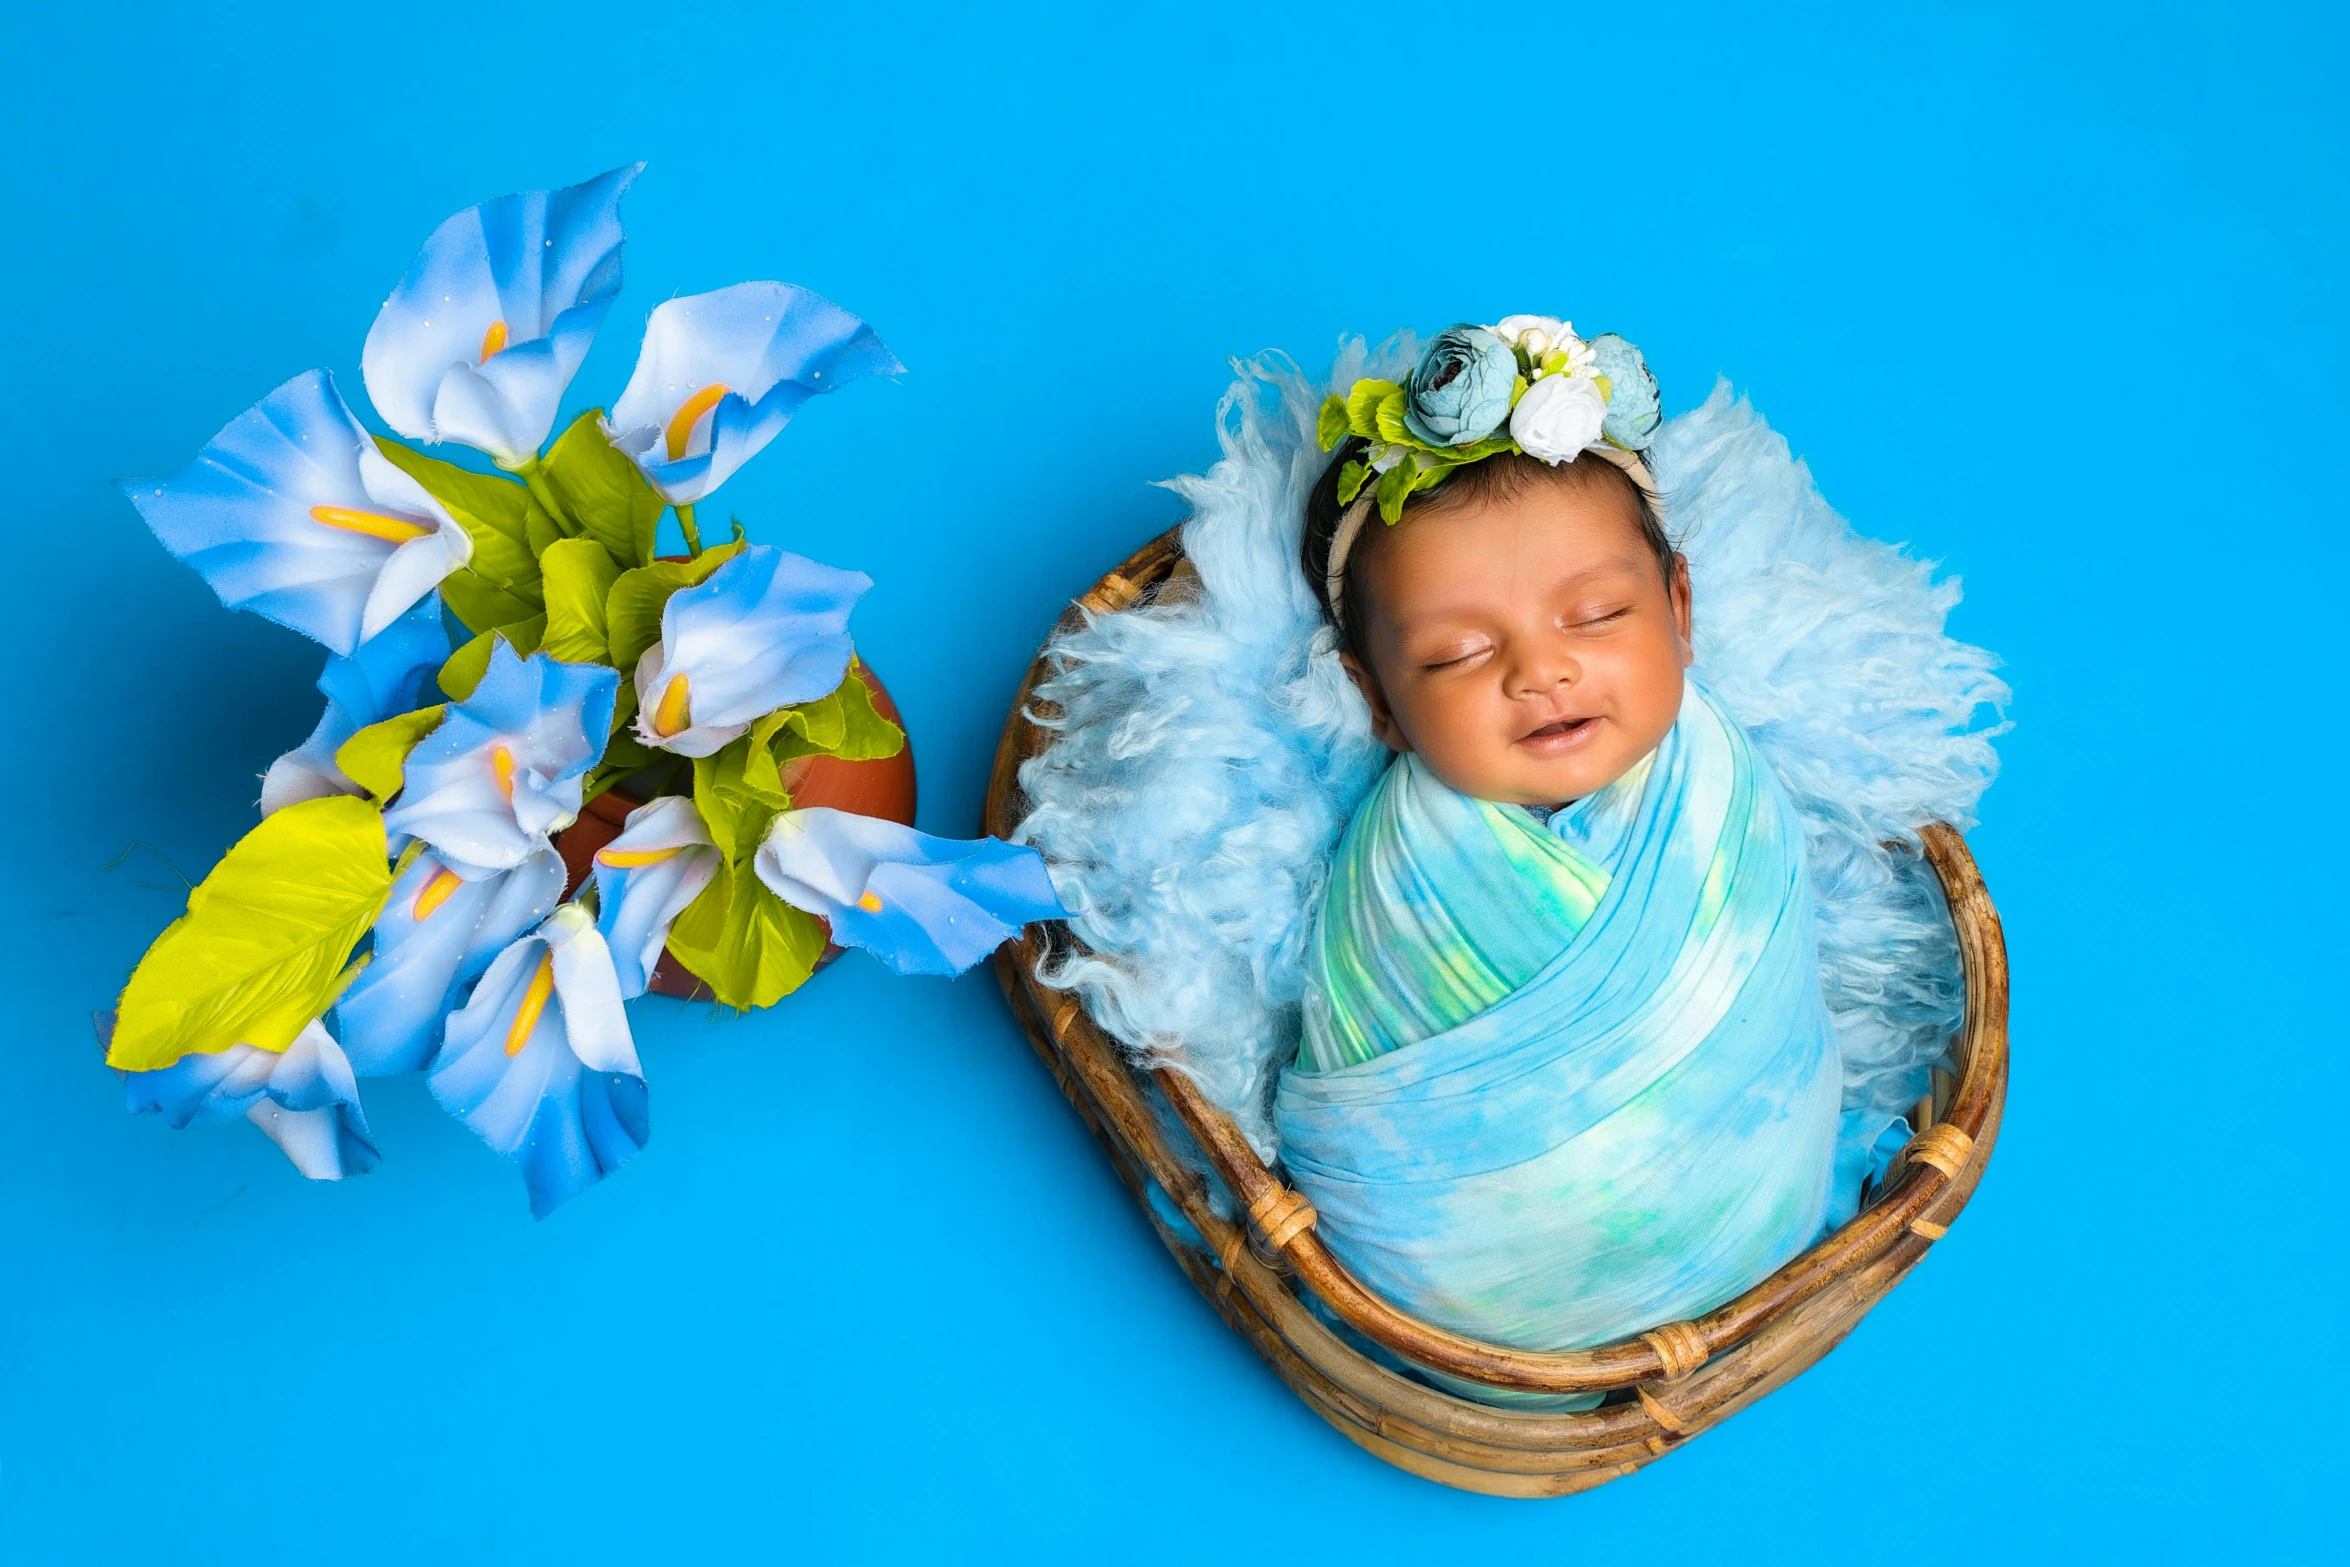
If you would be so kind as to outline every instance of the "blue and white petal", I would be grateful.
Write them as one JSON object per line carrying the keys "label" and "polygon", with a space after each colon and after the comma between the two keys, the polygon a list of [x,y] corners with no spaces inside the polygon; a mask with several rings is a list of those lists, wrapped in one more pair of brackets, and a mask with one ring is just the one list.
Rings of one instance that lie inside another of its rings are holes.
{"label": "blue and white petal", "polygon": [[304,744],[279,756],[263,778],[260,804],[263,815],[310,798],[363,792],[337,766],[334,754],[358,729],[419,707],[426,681],[446,658],[449,650],[438,594],[428,594],[394,623],[346,657],[330,657],[316,685],[328,698],[318,723]]}
{"label": "blue and white petal", "polygon": [[834,943],[867,949],[901,974],[957,975],[1034,920],[1067,917],[1038,851],[991,838],[962,842],[934,837],[893,822],[820,807],[785,811],[776,818],[754,859],[758,879],[781,900],[828,921]]}
{"label": "blue and white petal", "polygon": [[471,538],[424,489],[386,460],[350,412],[325,371],[312,371],[290,380],[224,428],[192,463],[170,479],[123,480],[121,487],[168,550],[200,573],[227,607],[253,611],[313,638],[341,656],[382,632],[472,557]]}
{"label": "blue and white petal", "polygon": [[567,903],[532,934],[513,943],[491,964],[466,1006],[449,1019],[445,1041],[427,1079],[434,1099],[522,1169],[534,1214],[541,1217],[621,1165],[644,1145],[649,1132],[648,1099],[609,951],[584,907]]}
{"label": "blue and white petal", "polygon": [[581,808],[584,776],[603,755],[616,697],[618,674],[602,665],[564,663],[537,653],[524,660],[501,639],[494,644],[488,669],[469,699],[452,705],[441,726],[409,752],[403,791],[384,819],[394,853],[412,836],[433,847],[468,880],[516,866],[548,845],[549,835],[575,820]]}
{"label": "blue and white petal", "polygon": [[810,291],[778,282],[747,282],[713,292],[666,301],[652,310],[635,370],[605,425],[606,433],[673,505],[691,505],[701,500],[773,439],[805,400],[868,375],[902,373],[903,367],[864,321]]}
{"label": "blue and white petal", "polygon": [[248,1119],[274,1140],[303,1175],[327,1181],[368,1172],[381,1158],[367,1127],[351,1066],[321,1022],[313,1020],[281,1054],[241,1043],[221,1052],[190,1053],[169,1068],[126,1074],[126,1107],[132,1112],[160,1111],[175,1129]]}
{"label": "blue and white petal", "polygon": [[372,958],[339,1000],[334,1014],[344,1049],[358,1075],[372,1077],[424,1070],[441,1044],[443,1025],[465,990],[510,943],[542,922],[561,900],[567,876],[560,855],[550,847],[539,851],[514,868],[469,881],[432,850],[419,854],[395,883],[374,926]]}
{"label": "blue and white petal", "polygon": [[644,994],[661,956],[670,927],[716,875],[720,856],[690,798],[665,795],[628,814],[623,832],[594,856],[593,871],[599,906],[598,928],[609,946],[623,996],[631,998]]}
{"label": "blue and white petal", "polygon": [[622,236],[618,201],[643,165],[637,163],[563,189],[514,193],[459,212],[436,228],[382,308],[366,340],[362,364],[369,395],[389,425],[414,440],[461,442],[513,468],[534,457],[550,432],[565,391],[621,285]]}
{"label": "blue and white petal", "polygon": [[702,584],[672,594],[663,611],[661,641],[643,655],[634,674],[639,703],[636,732],[647,743],[690,758],[712,755],[758,719],[780,707],[821,697],[840,686],[854,648],[846,632],[850,613],[872,581],[860,572],[837,570],[771,546],[752,546],[724,564]]}

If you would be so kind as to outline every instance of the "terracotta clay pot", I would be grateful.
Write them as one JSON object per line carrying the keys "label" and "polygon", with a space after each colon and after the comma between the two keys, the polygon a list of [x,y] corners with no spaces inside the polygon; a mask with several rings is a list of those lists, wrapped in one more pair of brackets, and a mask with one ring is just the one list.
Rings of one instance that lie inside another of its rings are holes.
{"label": "terracotta clay pot", "polygon": [[[796,807],[825,806],[912,826],[916,803],[916,775],[910,740],[895,756],[880,760],[847,761],[827,756],[798,758],[782,766],[783,781]],[[594,855],[620,834],[628,814],[643,803],[615,787],[587,803],[579,820],[554,838],[568,871],[567,898],[588,879]],[[710,991],[665,950],[649,983],[653,992],[688,999],[710,999]],[[859,659],[851,671],[868,685],[876,711],[903,727],[897,708],[876,674]],[[817,966],[828,964],[843,949],[828,944]]]}

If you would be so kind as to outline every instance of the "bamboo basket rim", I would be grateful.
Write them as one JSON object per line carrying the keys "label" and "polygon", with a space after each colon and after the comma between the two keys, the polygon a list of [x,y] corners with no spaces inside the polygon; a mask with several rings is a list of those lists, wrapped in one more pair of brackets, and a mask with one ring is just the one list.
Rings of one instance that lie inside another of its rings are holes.
{"label": "bamboo basket rim", "polygon": [[[1451,1485],[1508,1495],[1562,1494],[1628,1473],[1799,1373],[1827,1350],[1942,1237],[1974,1192],[1996,1141],[2007,1081],[2007,967],[1999,917],[1960,833],[1931,822],[1918,829],[1921,851],[1942,885],[1958,940],[1967,988],[1966,1019],[1952,1048],[1957,1074],[1936,1070],[1934,1089],[1910,1115],[1917,1130],[1857,1216],[1715,1311],[1586,1350],[1539,1353],[1467,1338],[1413,1317],[1364,1286],[1320,1240],[1311,1204],[1263,1163],[1226,1115],[1177,1067],[1137,1068],[1073,995],[1037,981],[1038,962],[1078,941],[1062,926],[1033,926],[995,955],[998,977],[1039,1053],[1107,1147],[1167,1245],[1204,1293],[1323,1417],[1378,1456]],[[1034,688],[1050,674],[1051,643],[1089,616],[1134,607],[1166,584],[1183,564],[1180,526],[1146,543],[1071,605],[1029,668],[1007,718],[985,801],[984,830],[1009,835],[1023,810],[1017,768],[1051,742],[1032,714]],[[1611,1394],[1599,1410],[1556,1415],[1495,1407],[1410,1381],[1348,1344],[1306,1305],[1307,1293],[1353,1332],[1408,1362],[1477,1385],[1518,1392]],[[1153,1089],[1196,1144],[1242,1218],[1224,1218],[1205,1181],[1171,1148],[1148,1103]],[[1206,1244],[1205,1256],[1151,1209],[1145,1183],[1160,1187]]]}

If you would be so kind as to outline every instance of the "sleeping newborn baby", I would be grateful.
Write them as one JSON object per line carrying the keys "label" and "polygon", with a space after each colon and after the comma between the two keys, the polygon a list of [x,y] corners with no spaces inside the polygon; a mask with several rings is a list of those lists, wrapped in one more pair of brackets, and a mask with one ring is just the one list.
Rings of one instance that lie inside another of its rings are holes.
{"label": "sleeping newborn baby", "polygon": [[[1340,634],[1343,661],[1395,759],[1353,818],[1333,863],[1309,953],[1302,1042],[1275,1101],[1283,1156],[1327,1243],[1364,1281],[1412,1313],[1457,1332],[1529,1350],[1587,1347],[1702,1313],[1746,1289],[1817,1238],[1830,1211],[1841,1071],[1821,992],[1799,822],[1740,727],[1689,677],[1691,591],[1639,453],[1657,425],[1656,391],[1636,350],[1616,338],[1585,344],[1554,319],[1517,317],[1439,335],[1407,385],[1365,381],[1324,408],[1323,435],[1339,449],[1309,504],[1303,564]],[[1559,1408],[1594,1402],[1459,1389],[1485,1399]]]}

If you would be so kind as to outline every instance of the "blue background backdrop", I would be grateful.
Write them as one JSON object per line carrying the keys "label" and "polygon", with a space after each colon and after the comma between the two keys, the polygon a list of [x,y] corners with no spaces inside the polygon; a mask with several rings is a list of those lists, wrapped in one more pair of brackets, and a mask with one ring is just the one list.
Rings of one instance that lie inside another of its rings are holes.
{"label": "blue background backdrop", "polygon": [[[1227,1559],[1388,1561],[2305,1559],[2341,1548],[2343,948],[2340,885],[2344,134],[2340,25],[2273,9],[1662,10],[1635,27],[1558,8],[1184,5],[1150,21],[913,8],[418,4],[408,7],[11,6],[0,26],[0,375],[13,679],[0,800],[7,1093],[0,1101],[0,1555],[15,1560]],[[1016,677],[1066,597],[1179,513],[1148,481],[1206,463],[1226,356],[1278,345],[1319,366],[1340,334],[1556,309],[1644,344],[1676,410],[1727,374],[1790,439],[1846,514],[1966,575],[1957,630],[2007,656],[2017,725],[1975,845],[2007,918],[2016,969],[2014,1094],[1997,1167],[1953,1238],[1822,1367],[1669,1462],[1582,1499],[1527,1505],[1452,1493],[1384,1468],[1323,1427],[1190,1292],[1018,1037],[989,977],[899,982],[855,955],[774,1012],[736,1021],[659,1000],[637,1012],[658,1135],[621,1177],[535,1224],[515,1174],[407,1080],[368,1088],[384,1167],[343,1187],[304,1184],[258,1135],[126,1118],[88,1020],[181,900],[146,839],[196,875],[251,823],[256,775],[314,719],[315,648],[218,604],[150,539],[110,478],[170,471],[273,385],[323,364],[359,402],[358,350],[376,307],[433,224],[471,202],[637,160],[624,296],[574,389],[573,408],[616,395],[653,302],[754,276],[805,283],[874,321],[912,373],[816,403],[723,496],[764,537],[874,575],[858,635],[910,717],[929,830],[966,834]]]}

